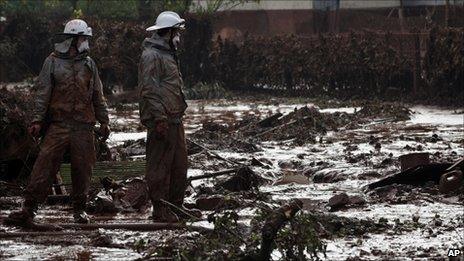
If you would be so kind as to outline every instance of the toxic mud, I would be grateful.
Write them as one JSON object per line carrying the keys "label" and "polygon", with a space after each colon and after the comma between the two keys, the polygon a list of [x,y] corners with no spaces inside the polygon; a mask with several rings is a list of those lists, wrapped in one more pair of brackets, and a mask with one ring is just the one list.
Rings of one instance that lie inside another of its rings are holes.
{"label": "toxic mud", "polygon": [[[191,101],[184,121],[188,138],[190,167],[188,177],[196,177],[213,172],[247,166],[253,173],[241,178],[255,185],[232,191],[223,186],[236,177],[235,173],[204,179],[192,180],[186,199],[187,204],[203,209],[204,217],[220,209],[234,210],[242,226],[248,226],[258,212],[258,205],[278,206],[293,199],[300,199],[303,203],[302,212],[315,214],[320,225],[319,236],[326,246],[326,255],[318,256],[328,260],[425,259],[445,259],[448,248],[462,248],[464,240],[464,212],[462,190],[448,194],[439,193],[437,184],[429,183],[422,186],[395,184],[373,190],[367,190],[367,185],[391,174],[400,172],[399,156],[413,152],[428,152],[432,162],[454,162],[464,156],[463,117],[462,110],[450,110],[431,107],[413,106],[397,108],[389,104],[373,107],[363,104],[342,107],[312,104],[302,101],[284,103],[280,100],[252,101],[235,101],[214,100],[210,101]],[[74,236],[29,236],[0,239],[0,257],[8,261],[26,258],[51,259],[133,260],[143,258],[169,256],[173,248],[191,248],[199,237],[198,233],[186,230],[145,232],[101,229],[95,231],[65,230]],[[144,144],[145,132],[138,122],[137,108],[133,103],[111,109],[113,133],[108,142],[115,160],[139,161],[144,159]],[[37,218],[38,222],[51,223],[72,222],[70,207],[64,205],[42,207]],[[128,222],[149,223],[149,211],[132,213],[120,212],[111,215],[94,214],[97,223],[121,223]],[[18,196],[5,194],[0,202],[2,218],[19,206]],[[22,230],[1,225],[0,232],[18,232]],[[215,226],[204,219],[194,224],[210,228]],[[275,249],[270,258],[277,260],[283,256]],[[282,116],[271,118],[279,112]]]}

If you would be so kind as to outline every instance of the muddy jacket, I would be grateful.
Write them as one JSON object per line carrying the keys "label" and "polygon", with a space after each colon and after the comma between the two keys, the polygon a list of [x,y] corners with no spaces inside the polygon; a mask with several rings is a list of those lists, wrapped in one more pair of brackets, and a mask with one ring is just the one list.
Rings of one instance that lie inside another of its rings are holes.
{"label": "muddy jacket", "polygon": [[85,54],[71,58],[56,52],[46,58],[39,76],[37,84],[37,91],[34,110],[33,122],[41,122],[45,121],[54,122],[72,122],[94,124],[97,120],[101,123],[105,124],[109,122],[106,100],[103,95],[102,85],[95,62]]}
{"label": "muddy jacket", "polygon": [[143,43],[143,52],[140,60],[138,76],[139,86],[140,112],[140,117],[142,124],[151,129],[155,121],[162,120],[171,120],[180,118],[184,113],[187,107],[182,89],[183,83],[179,69],[177,59],[175,54],[171,49],[167,41],[160,37],[146,38]]}

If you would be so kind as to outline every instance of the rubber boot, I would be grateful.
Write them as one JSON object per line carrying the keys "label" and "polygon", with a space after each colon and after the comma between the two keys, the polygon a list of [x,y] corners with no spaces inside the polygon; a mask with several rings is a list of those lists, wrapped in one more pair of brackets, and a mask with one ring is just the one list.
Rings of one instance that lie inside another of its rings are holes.
{"label": "rubber boot", "polygon": [[86,212],[85,211],[85,203],[75,203],[74,205],[73,203],[73,208],[74,212],[73,216],[74,220],[75,223],[84,224],[88,224],[90,223],[90,219]]}
{"label": "rubber boot", "polygon": [[176,207],[171,207],[171,210],[181,219],[187,220],[190,219],[201,219],[202,217],[202,213],[200,210],[193,208],[188,208],[183,205],[176,205]]}
{"label": "rubber boot", "polygon": [[17,226],[26,228],[30,228],[33,227],[33,220],[36,214],[38,208],[38,204],[33,200],[25,200],[25,201],[21,210],[13,212],[4,220],[4,224],[7,225]]}
{"label": "rubber boot", "polygon": [[164,203],[160,201],[156,201],[154,202],[153,203],[153,208],[152,219],[154,222],[169,223],[177,223],[179,220],[178,216]]}

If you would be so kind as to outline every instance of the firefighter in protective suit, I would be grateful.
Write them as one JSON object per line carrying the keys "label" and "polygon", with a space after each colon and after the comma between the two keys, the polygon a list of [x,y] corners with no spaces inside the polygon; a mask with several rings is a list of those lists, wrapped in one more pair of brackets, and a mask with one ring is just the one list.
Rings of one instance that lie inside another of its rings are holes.
{"label": "firefighter in protective suit", "polygon": [[201,217],[201,212],[193,209],[188,209],[183,206],[184,196],[187,184],[187,173],[188,163],[185,136],[182,119],[187,106],[182,89],[183,82],[179,67],[179,63],[176,52],[180,41],[180,33],[184,28],[185,21],[176,12],[166,11],[159,14],[154,25],[145,30],[154,32],[152,37],[145,39],[142,45],[143,51],[140,59],[138,76],[140,107],[140,117],[142,124],[148,128],[147,134],[146,155],[147,164],[146,169],[146,179],[150,198],[153,205],[153,213],[152,217],[155,222],[177,222],[180,218]]}
{"label": "firefighter in protective suit", "polygon": [[53,182],[55,174],[59,171],[63,155],[67,149],[70,153],[72,182],[72,200],[75,223],[89,223],[89,219],[85,211],[92,170],[96,157],[95,153],[93,128],[97,120],[100,124],[99,132],[104,140],[109,136],[110,131],[108,126],[109,120],[106,101],[103,95],[102,86],[96,64],[88,55],[89,46],[88,38],[92,36],[92,30],[84,20],[74,19],[67,23],[61,37],[65,40],[55,45],[55,50],[45,60],[36,85],[37,90],[32,123],[29,129],[30,134],[34,136],[44,133],[40,151],[33,167],[29,182],[25,190],[24,203],[21,211],[12,213],[6,221],[12,224],[25,225],[32,223],[39,204],[45,200]]}

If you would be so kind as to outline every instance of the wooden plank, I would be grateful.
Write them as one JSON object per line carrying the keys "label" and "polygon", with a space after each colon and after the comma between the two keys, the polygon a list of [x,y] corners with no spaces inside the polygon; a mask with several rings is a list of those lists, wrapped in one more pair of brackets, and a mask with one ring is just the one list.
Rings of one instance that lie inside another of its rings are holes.
{"label": "wooden plank", "polygon": [[[122,179],[139,176],[143,176],[145,173],[145,161],[126,161],[120,162],[113,161],[109,162],[97,162],[93,170],[92,177],[92,182],[98,182],[100,177],[107,177],[105,176],[113,177],[118,179]],[[60,173],[65,184],[71,183],[71,167],[69,163],[61,165]]]}

